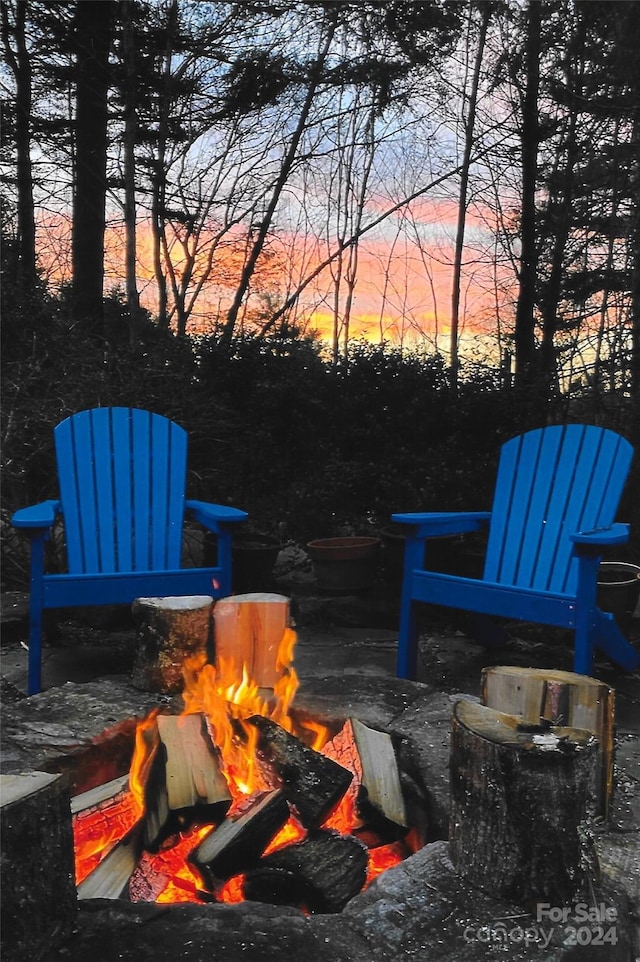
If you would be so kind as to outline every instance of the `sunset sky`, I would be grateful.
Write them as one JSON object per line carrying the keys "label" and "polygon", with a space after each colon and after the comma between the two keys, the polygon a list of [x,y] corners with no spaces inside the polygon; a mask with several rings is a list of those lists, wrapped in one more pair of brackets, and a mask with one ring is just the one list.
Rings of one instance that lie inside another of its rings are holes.
{"label": "sunset sky", "polygon": [[[444,198],[413,205],[409,216],[401,210],[362,238],[358,250],[357,276],[351,313],[350,336],[378,342],[382,339],[407,346],[419,346],[445,353],[449,351],[452,266],[457,211],[453,202]],[[461,297],[461,340],[477,339],[496,324],[496,265],[491,250],[492,236],[479,214],[470,213],[467,223]],[[280,231],[258,267],[248,305],[259,308],[261,295],[268,294],[272,305],[278,306],[306,273],[328,254],[327,242],[314,237]],[[228,307],[242,265],[227,247],[218,251],[212,275],[196,303],[189,328],[191,333],[207,332]],[[63,213],[42,215],[39,221],[39,260],[49,282],[56,285],[71,279],[70,217]],[[336,293],[331,269],[326,269],[304,290],[296,309],[296,316],[331,341]],[[142,304],[153,313],[157,307],[157,293],[152,267],[151,231],[142,223],[138,225],[138,285]],[[123,225],[112,219],[106,235],[105,291],[124,288],[124,258]],[[500,310],[507,310],[512,291],[509,271],[499,271],[502,304]],[[338,317],[342,320],[347,290],[343,282],[338,299]]]}

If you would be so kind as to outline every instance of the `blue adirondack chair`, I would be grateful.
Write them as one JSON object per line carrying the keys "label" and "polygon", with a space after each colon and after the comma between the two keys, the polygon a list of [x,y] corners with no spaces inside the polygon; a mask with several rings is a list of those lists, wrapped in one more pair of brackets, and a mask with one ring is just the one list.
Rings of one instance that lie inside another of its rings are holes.
{"label": "blue adirondack chair", "polygon": [[[161,416],[142,410],[119,407],[85,410],[63,420],[54,430],[60,498],[21,509],[12,516],[12,525],[29,533],[31,544],[29,659],[29,694],[41,690],[42,610],[63,607],[126,604],[141,596],[174,596],[201,594],[219,597],[231,594],[231,541],[233,525],[246,519],[246,513],[235,508],[186,499],[187,434],[180,426]],[[217,537],[216,567],[180,568],[185,511]],[[67,557],[67,573],[45,574],[45,543],[58,516],[63,520]]]}
{"label": "blue adirondack chair", "polygon": [[[568,425],[534,430],[510,440],[502,446],[491,512],[413,513],[394,514],[391,520],[407,526],[401,601],[397,669],[398,677],[415,678],[417,663],[416,604],[425,602],[487,615],[574,629],[574,672],[591,674],[595,646],[599,648],[624,669],[632,670],[640,664],[640,653],[626,640],[611,614],[600,610],[596,603],[598,569],[604,547],[628,541],[629,525],[613,523],[633,456],[631,444],[612,431],[585,425]],[[428,538],[478,531],[489,526],[483,578],[477,579],[428,571]]]}

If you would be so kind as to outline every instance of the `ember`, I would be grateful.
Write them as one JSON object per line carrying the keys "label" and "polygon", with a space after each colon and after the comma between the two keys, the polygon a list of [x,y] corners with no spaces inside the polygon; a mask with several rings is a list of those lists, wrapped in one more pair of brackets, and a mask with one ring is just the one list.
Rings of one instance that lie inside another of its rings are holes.
{"label": "ember", "polygon": [[194,658],[184,666],[183,715],[151,714],[139,723],[127,788],[75,817],[76,876],[80,897],[127,895],[132,901],[181,902],[237,902],[247,898],[297,905],[310,911],[338,911],[377,875],[408,856],[415,847],[410,842],[397,769],[389,737],[350,719],[333,739],[329,730],[313,722],[294,725],[289,709],[299,683],[293,665],[295,633],[287,627],[277,650],[274,688],[261,688],[232,657],[220,657],[216,666]]}

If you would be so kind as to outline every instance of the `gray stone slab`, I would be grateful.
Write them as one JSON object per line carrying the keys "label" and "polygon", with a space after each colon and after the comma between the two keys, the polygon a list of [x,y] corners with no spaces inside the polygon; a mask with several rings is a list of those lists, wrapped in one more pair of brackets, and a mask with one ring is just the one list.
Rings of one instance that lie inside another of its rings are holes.
{"label": "gray stone slab", "polygon": [[294,710],[303,716],[311,715],[321,723],[331,725],[352,716],[359,718],[364,724],[384,729],[416,700],[432,690],[420,683],[389,677],[381,678],[377,675],[351,674],[304,677],[294,699]]}
{"label": "gray stone slab", "polygon": [[448,838],[450,802],[449,795],[449,764],[451,717],[453,706],[460,697],[427,689],[404,710],[390,721],[387,730],[399,740],[399,757],[401,766],[414,778],[426,796],[428,805],[427,817],[431,839]]}
{"label": "gray stone slab", "polygon": [[68,773],[71,794],[76,794],[128,771],[137,719],[145,716],[159,701],[157,696],[137,691],[125,678],[108,678],[83,684],[69,683],[14,703],[2,704],[2,717],[0,769],[3,773],[37,770]]}
{"label": "gray stone slab", "polygon": [[539,916],[537,907],[531,912],[519,906],[493,898],[470,885],[456,873],[449,856],[447,843],[443,841],[426,846],[412,857],[379,877],[368,890],[352,900],[342,914],[360,926],[363,934],[370,942],[372,960],[411,958],[426,962],[478,962],[499,957],[522,961],[561,962],[579,958],[612,962],[629,962],[632,957],[632,931],[625,896],[607,887],[595,894],[616,913],[615,932],[617,944],[590,945],[589,955],[577,955],[571,942],[572,932],[581,927],[592,943],[598,939],[598,926],[594,925],[588,932],[582,922],[571,923],[577,906],[568,906],[567,921],[559,925]]}
{"label": "gray stone slab", "polygon": [[[321,962],[370,962],[368,943],[349,922],[336,925],[336,917],[309,919],[294,909],[249,903],[231,906],[220,905],[198,906],[193,905],[165,906],[97,901],[81,904],[77,933],[65,946],[64,957],[69,962],[84,962],[90,958],[106,962],[176,962],[201,962],[206,959],[228,962],[282,962],[295,959],[306,959]],[[60,955],[52,952],[42,962],[58,962]]]}

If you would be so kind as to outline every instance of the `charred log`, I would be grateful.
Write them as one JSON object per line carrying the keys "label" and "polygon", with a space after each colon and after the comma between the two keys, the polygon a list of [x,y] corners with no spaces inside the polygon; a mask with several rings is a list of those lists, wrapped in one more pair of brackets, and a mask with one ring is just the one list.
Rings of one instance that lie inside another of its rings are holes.
{"label": "charred log", "polygon": [[270,720],[256,715],[246,721],[258,730],[257,750],[259,758],[266,768],[274,788],[281,787],[284,795],[294,808],[303,825],[310,829],[319,827],[337,805],[351,784],[354,775],[334,761],[306,746],[298,739]]}
{"label": "charred log", "polygon": [[322,830],[312,833],[301,842],[287,846],[263,858],[258,868],[246,874],[243,893],[248,900],[296,906],[315,913],[339,913],[351,898],[360,892],[366,880],[368,861],[367,847],[356,838]]}

